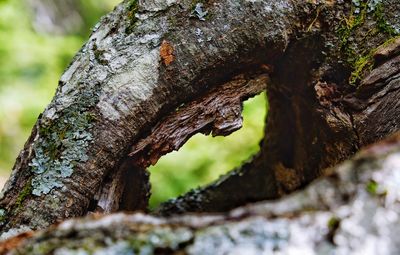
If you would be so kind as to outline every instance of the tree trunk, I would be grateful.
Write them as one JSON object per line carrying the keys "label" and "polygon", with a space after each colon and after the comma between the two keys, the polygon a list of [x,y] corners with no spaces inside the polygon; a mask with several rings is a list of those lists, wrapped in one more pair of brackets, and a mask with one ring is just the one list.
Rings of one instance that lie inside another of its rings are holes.
{"label": "tree trunk", "polygon": [[121,210],[146,210],[149,191],[147,167],[155,163],[164,154],[177,149],[191,136],[198,132],[227,135],[241,127],[241,102],[267,88],[269,107],[264,139],[259,153],[246,164],[206,187],[191,192],[161,206],[157,213],[170,214],[189,212],[216,212],[227,211],[246,203],[276,198],[303,187],[335,165],[353,155],[360,147],[376,141],[398,130],[400,107],[398,103],[400,58],[399,53],[400,4],[397,0],[379,1],[255,1],[242,0],[205,1],[201,4],[187,0],[149,1],[126,0],[100,22],[91,36],[61,78],[55,97],[38,120],[27,143],[18,158],[11,177],[4,188],[0,202],[1,212],[1,230],[4,236],[29,229],[36,230],[71,217],[82,216],[91,211],[115,212]]}

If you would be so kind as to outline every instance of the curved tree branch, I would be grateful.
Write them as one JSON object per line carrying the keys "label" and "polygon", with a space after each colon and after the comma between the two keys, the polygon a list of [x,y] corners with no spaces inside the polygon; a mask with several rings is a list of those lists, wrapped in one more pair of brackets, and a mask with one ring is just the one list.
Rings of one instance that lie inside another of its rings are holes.
{"label": "curved tree branch", "polygon": [[[375,62],[375,70],[393,63],[393,72],[373,82],[373,78],[365,79],[358,88],[349,86],[349,80],[356,83],[368,73],[368,68],[355,73],[354,56],[363,55],[392,38],[400,22],[397,15],[400,3],[392,0],[381,3],[378,14],[378,3],[362,5],[361,14],[355,18],[354,5],[349,1],[307,1],[285,0],[273,1],[241,0],[208,1],[201,7],[188,0],[154,1],[126,0],[102,20],[62,77],[54,99],[38,120],[30,137],[15,164],[12,175],[3,190],[0,202],[2,219],[1,230],[5,235],[23,230],[42,228],[66,218],[84,215],[98,205],[107,211],[115,211],[123,208],[142,209],[148,196],[147,174],[141,168],[138,172],[135,203],[126,200],[127,188],[117,181],[129,171],[131,165],[140,166],[141,162],[152,162],[151,157],[138,161],[127,157],[145,135],[151,135],[154,126],[160,125],[161,117],[172,114],[191,101],[206,95],[213,89],[233,82],[238,76],[255,78],[255,74],[268,73],[271,79],[268,89],[270,108],[265,138],[259,155],[247,171],[245,166],[243,176],[252,175],[263,178],[243,177],[243,180],[255,180],[253,194],[260,194],[256,199],[271,198],[300,188],[319,176],[327,168],[349,157],[361,146],[396,130],[397,117],[393,124],[377,126],[370,131],[363,124],[375,121],[376,116],[384,112],[371,108],[357,108],[357,101],[367,102],[374,97],[382,99],[382,103],[393,99],[388,91],[396,91],[398,85],[396,51],[389,58]],[[236,193],[228,194],[224,210],[239,205],[235,199]],[[390,116],[397,116],[399,107],[391,105]],[[243,185],[234,175],[225,182]],[[359,36],[363,30],[376,31],[365,36]],[[357,24],[349,24],[346,17],[357,19]],[[245,195],[239,200],[244,202],[250,197]],[[382,29],[382,18],[387,23]],[[229,118],[221,121],[228,124]]]}
{"label": "curved tree branch", "polygon": [[[162,114],[173,111],[182,104],[211,88],[229,81],[234,77],[249,70],[253,72],[260,66],[277,58],[284,50],[288,42],[289,19],[285,17],[293,10],[293,6],[286,1],[256,2],[245,2],[239,5],[234,1],[225,1],[205,6],[210,14],[207,22],[192,17],[193,7],[191,1],[124,1],[110,14],[102,19],[89,39],[61,78],[55,97],[39,119],[30,138],[15,164],[12,176],[5,186],[0,204],[5,216],[2,222],[2,231],[14,228],[41,228],[65,218],[84,215],[98,190],[110,172],[117,168],[138,136],[148,131]],[[258,13],[260,7],[268,11]]]}

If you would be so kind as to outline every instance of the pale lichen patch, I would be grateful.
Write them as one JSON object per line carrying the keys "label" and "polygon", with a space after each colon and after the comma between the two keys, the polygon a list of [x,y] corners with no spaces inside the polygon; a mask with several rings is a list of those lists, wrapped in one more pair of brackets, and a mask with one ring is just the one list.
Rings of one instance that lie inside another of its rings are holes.
{"label": "pale lichen patch", "polygon": [[91,133],[87,131],[92,127],[90,113],[75,112],[63,116],[63,121],[55,122],[58,123],[48,127],[44,126],[41,130],[41,135],[34,147],[35,155],[30,164],[31,170],[35,175],[32,180],[32,194],[39,196],[43,194],[48,194],[53,188],[62,187],[64,178],[71,176],[75,165],[80,162],[86,162],[88,158],[86,150],[93,138]]}
{"label": "pale lichen patch", "polygon": [[[64,179],[71,176],[75,165],[88,161],[87,149],[93,138],[93,134],[91,133],[92,123],[95,119],[95,115],[88,110],[98,102],[98,88],[91,84],[79,83],[72,85],[73,83],[67,82],[58,91],[59,97],[50,104],[39,123],[37,136],[35,139],[33,146],[34,157],[29,164],[31,170],[34,175],[31,182],[33,195],[39,196],[43,194],[47,194],[54,188],[62,187]],[[72,66],[70,68],[74,69],[76,67]]]}
{"label": "pale lichen patch", "polygon": [[17,228],[14,228],[10,229],[6,232],[2,233],[0,236],[0,241],[8,239],[18,235],[25,232],[32,231],[32,229],[27,226],[23,225]]}
{"label": "pale lichen patch", "polygon": [[179,2],[178,0],[151,0],[149,1],[142,1],[139,6],[139,10],[142,11],[158,12],[159,11],[165,10],[169,7]]}

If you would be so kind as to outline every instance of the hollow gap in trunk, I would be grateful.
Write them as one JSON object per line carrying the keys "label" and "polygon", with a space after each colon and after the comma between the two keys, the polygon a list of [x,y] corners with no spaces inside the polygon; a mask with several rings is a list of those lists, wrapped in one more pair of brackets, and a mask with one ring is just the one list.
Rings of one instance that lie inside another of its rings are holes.
{"label": "hollow gap in trunk", "polygon": [[232,80],[213,89],[207,93],[179,107],[165,116],[160,116],[160,120],[152,126],[151,130],[145,131],[141,137],[133,143],[126,157],[122,158],[116,168],[107,175],[94,198],[89,211],[99,211],[108,213],[122,210],[127,211],[147,210],[150,188],[147,169],[150,165],[155,165],[160,158],[168,153],[179,149],[194,135],[198,133],[209,134],[213,136],[228,136],[242,127],[242,112],[243,106],[242,102],[259,94],[266,90],[266,85],[269,79],[268,75],[263,72],[249,75],[243,74],[235,76]]}
{"label": "hollow gap in trunk", "polygon": [[161,158],[157,164],[149,168],[151,175],[150,180],[152,184],[152,195],[150,199],[150,208],[155,208],[159,203],[182,194],[190,189],[200,185],[205,185],[216,179],[220,175],[224,174],[248,159],[259,150],[259,144],[262,138],[267,110],[265,91],[263,93],[244,102],[244,106],[242,114],[243,118],[243,127],[234,133],[226,137],[214,137],[198,134],[192,137],[179,151],[175,151]]}

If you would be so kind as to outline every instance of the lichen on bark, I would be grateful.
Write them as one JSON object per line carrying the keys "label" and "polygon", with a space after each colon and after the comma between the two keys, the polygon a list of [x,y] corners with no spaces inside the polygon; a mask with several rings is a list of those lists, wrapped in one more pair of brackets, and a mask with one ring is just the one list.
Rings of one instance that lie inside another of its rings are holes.
{"label": "lichen on bark", "polygon": [[30,164],[31,170],[35,175],[32,180],[32,194],[38,196],[49,193],[54,188],[58,188],[62,187],[64,178],[70,177],[76,164],[88,161],[87,151],[93,138],[90,132],[92,126],[93,116],[88,112],[80,104],[76,107],[71,107],[55,124],[42,124],[38,133],[39,137],[33,147],[35,155]]}
{"label": "lichen on bark", "polygon": [[[45,230],[12,239],[7,243],[0,243],[0,251],[10,254],[148,254],[226,254],[234,251],[240,254],[273,254],[279,252],[285,254],[323,254],[327,253],[350,254],[396,254],[400,252],[397,237],[400,220],[397,216],[400,212],[400,193],[398,189],[400,182],[400,133],[367,148],[354,157],[335,168],[329,175],[318,180],[305,189],[277,201],[257,203],[236,209],[224,214],[203,215],[188,215],[165,218],[155,217],[138,213],[134,214],[94,215],[85,218],[69,220]],[[368,187],[372,181],[374,185],[373,192]]]}

